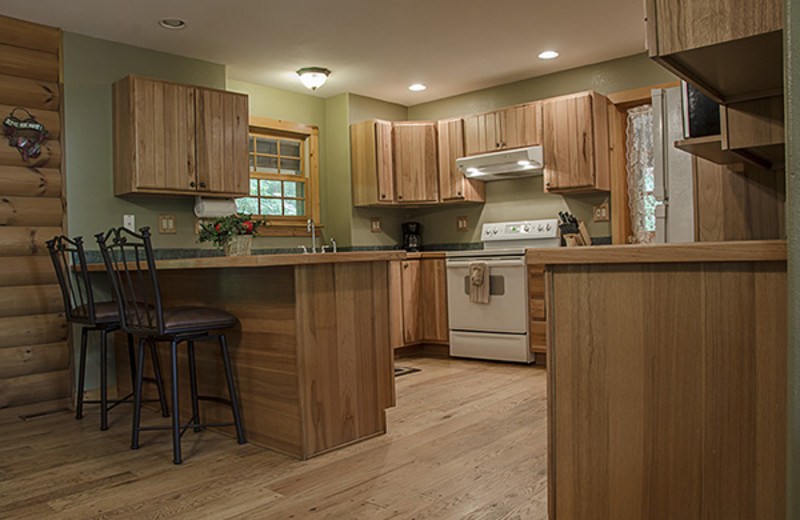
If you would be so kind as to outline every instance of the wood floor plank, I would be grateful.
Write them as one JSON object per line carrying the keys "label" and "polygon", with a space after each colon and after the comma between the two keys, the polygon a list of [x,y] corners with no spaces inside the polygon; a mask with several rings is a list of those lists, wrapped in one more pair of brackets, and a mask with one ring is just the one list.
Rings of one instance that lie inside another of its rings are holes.
{"label": "wood floor plank", "polygon": [[[188,433],[183,437],[184,465],[171,465],[171,444],[167,432],[143,432],[140,450],[130,451],[130,406],[112,411],[109,431],[100,432],[96,407],[87,410],[83,421],[64,413],[27,422],[0,422],[0,518],[57,518],[61,519],[122,518],[152,519],[157,518],[273,519],[422,520],[539,520],[547,517],[545,372],[542,368],[468,360],[410,357],[396,363],[422,370],[396,379],[397,405],[387,411],[389,433],[303,462],[250,444],[239,446],[229,437],[213,432]],[[147,422],[159,422],[159,414],[145,409]]]}

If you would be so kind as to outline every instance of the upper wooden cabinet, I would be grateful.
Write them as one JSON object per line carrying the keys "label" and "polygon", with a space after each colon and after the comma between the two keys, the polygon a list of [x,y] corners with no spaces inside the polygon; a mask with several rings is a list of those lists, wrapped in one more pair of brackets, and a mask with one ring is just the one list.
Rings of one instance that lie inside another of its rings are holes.
{"label": "upper wooden cabinet", "polygon": [[592,91],[545,100],[542,107],[543,119],[544,184],[546,192],[583,192],[599,190],[606,191],[610,189],[609,141],[608,132],[608,99],[597,93]]}
{"label": "upper wooden cabinet", "polygon": [[441,200],[445,202],[457,202],[462,201],[485,202],[485,182],[467,179],[462,172],[456,168],[456,159],[465,156],[464,147],[464,139],[463,120],[458,118],[437,121],[439,173],[439,188]]}
{"label": "upper wooden cabinet", "polygon": [[248,101],[245,95],[196,87],[135,76],[129,76],[113,84],[113,111],[115,195],[142,194],[162,194],[239,196],[248,194],[249,179],[248,162]]}
{"label": "upper wooden cabinet", "polygon": [[464,116],[465,149],[466,155],[473,155],[508,149],[541,144],[541,103],[534,102],[495,111]]}
{"label": "upper wooden cabinet", "polygon": [[393,204],[395,199],[393,158],[392,149],[392,122],[374,119],[352,124],[350,128],[351,146],[351,161],[353,196],[353,206],[363,206]]}
{"label": "upper wooden cabinet", "polygon": [[727,103],[777,95],[783,88],[782,72],[783,68],[782,47],[783,0],[647,0],[647,41],[650,56],[718,102]]}
{"label": "upper wooden cabinet", "polygon": [[435,202],[439,201],[436,129],[436,122],[394,122],[392,127],[394,152],[394,166],[396,193],[396,201],[402,203],[414,203]]}

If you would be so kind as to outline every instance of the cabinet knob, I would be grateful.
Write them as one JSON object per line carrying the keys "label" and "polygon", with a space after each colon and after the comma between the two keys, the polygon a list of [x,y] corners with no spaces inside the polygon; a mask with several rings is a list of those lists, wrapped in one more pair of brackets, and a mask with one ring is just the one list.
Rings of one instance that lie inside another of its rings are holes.
{"label": "cabinet knob", "polygon": [[190,181],[189,186],[190,184],[190,187],[194,188],[196,185],[194,181]]}
{"label": "cabinet knob", "polygon": [[409,265],[408,263],[404,263],[403,267],[406,269],[410,266]]}
{"label": "cabinet knob", "polygon": [[501,142],[501,147],[505,148],[506,147],[506,143],[505,142]]}
{"label": "cabinet knob", "polygon": [[206,188],[206,183],[202,182],[199,184],[200,188]]}
{"label": "cabinet knob", "polygon": [[551,184],[550,182],[546,182],[545,185],[549,187]]}
{"label": "cabinet knob", "polygon": [[384,193],[382,193],[381,196],[382,199],[385,199],[386,198],[386,194]]}
{"label": "cabinet knob", "polygon": [[402,195],[398,195],[398,199],[402,199],[404,197]]}
{"label": "cabinet knob", "polygon": [[459,190],[457,193],[458,196],[461,196],[462,194],[461,190],[460,192]]}
{"label": "cabinet knob", "polygon": [[496,142],[496,148],[499,148],[500,147],[500,143],[498,142]]}

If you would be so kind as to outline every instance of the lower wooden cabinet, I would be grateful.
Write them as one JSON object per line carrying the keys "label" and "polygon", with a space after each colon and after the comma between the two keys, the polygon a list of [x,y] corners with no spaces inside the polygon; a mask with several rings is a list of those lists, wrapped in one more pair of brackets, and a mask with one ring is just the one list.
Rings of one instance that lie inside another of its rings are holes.
{"label": "lower wooden cabinet", "polygon": [[529,330],[530,348],[531,352],[545,354],[547,345],[547,321],[545,279],[545,265],[528,265],[529,287]]}
{"label": "lower wooden cabinet", "polygon": [[447,305],[445,259],[441,258],[414,259],[390,262],[390,310],[391,318],[390,331],[392,348],[397,348],[422,343],[447,343],[449,336],[449,330],[447,316]]}

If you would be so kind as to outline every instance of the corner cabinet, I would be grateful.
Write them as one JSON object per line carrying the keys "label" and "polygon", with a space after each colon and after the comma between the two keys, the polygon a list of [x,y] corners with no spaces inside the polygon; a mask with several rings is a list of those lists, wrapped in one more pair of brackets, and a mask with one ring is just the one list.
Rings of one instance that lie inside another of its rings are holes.
{"label": "corner cabinet", "polygon": [[610,190],[609,136],[608,125],[608,99],[598,93],[591,91],[577,94],[548,99],[542,105],[543,125],[544,183],[546,192],[561,193],[577,193]]}
{"label": "corner cabinet", "polygon": [[392,149],[392,123],[388,121],[373,119],[350,125],[352,182],[353,194],[353,206],[391,205],[395,201],[393,156]]}
{"label": "corner cabinet", "polygon": [[248,100],[246,95],[191,86],[136,76],[129,76],[113,84],[114,180],[116,196],[136,194],[175,195],[240,196],[248,194],[249,179],[248,156]]}
{"label": "corner cabinet", "polygon": [[508,149],[542,144],[541,102],[534,102],[485,113],[464,116],[465,148],[466,155],[474,155]]}
{"label": "corner cabinet", "polygon": [[456,159],[465,156],[463,119],[457,118],[437,121],[439,176],[439,191],[442,202],[485,202],[485,182],[468,179],[458,169],[456,165]]}

